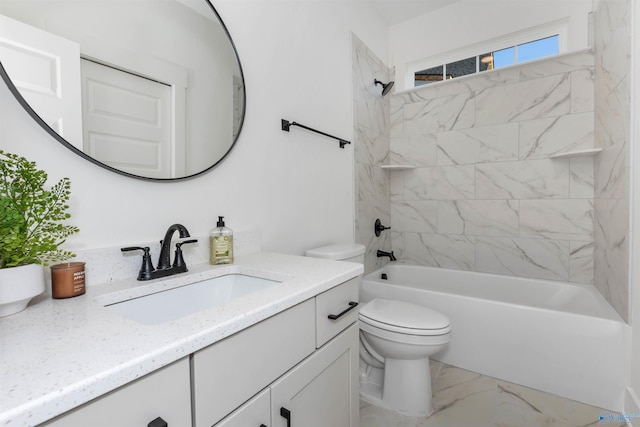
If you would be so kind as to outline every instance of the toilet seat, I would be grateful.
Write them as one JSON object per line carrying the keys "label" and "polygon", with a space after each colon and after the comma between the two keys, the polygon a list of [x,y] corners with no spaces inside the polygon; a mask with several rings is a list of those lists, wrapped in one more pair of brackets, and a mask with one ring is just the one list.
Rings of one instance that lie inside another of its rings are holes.
{"label": "toilet seat", "polygon": [[376,328],[392,332],[409,335],[428,336],[434,336],[448,334],[451,330],[450,320],[444,315],[436,311],[414,304],[400,301],[381,299],[374,299],[363,306],[360,310],[359,319],[363,322]]}

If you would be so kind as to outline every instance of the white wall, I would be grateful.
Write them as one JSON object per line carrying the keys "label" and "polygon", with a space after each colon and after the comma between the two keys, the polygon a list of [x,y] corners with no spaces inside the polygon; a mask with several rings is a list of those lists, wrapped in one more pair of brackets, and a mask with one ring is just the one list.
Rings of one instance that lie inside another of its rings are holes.
{"label": "white wall", "polygon": [[451,52],[471,44],[480,44],[502,36],[556,21],[566,19],[568,23],[567,52],[588,48],[588,14],[592,9],[592,0],[462,0],[450,5],[389,28],[389,50],[391,55],[390,62],[395,68],[395,81],[405,88],[410,88],[405,85],[408,63]]}
{"label": "white wall", "polygon": [[187,226],[193,235],[203,235],[213,226],[217,215],[225,215],[229,227],[236,230],[261,230],[264,250],[300,254],[307,248],[336,241],[354,241],[353,147],[339,150],[338,143],[293,127],[289,134],[280,130],[280,118],[294,120],[347,139],[352,139],[351,50],[351,30],[382,57],[386,57],[386,34],[382,23],[360,2],[306,1],[265,1],[213,0],[234,39],[245,72],[247,100],[245,125],[236,147],[224,162],[206,175],[187,181],[172,183],[156,183],[131,179],[104,170],[77,156],[55,141],[24,112],[4,84],[0,84],[0,148],[26,156],[48,172],[52,181],[66,175],[72,180],[71,222],[82,230],[67,241],[66,248],[76,250],[135,244],[161,238],[168,225],[178,221]]}

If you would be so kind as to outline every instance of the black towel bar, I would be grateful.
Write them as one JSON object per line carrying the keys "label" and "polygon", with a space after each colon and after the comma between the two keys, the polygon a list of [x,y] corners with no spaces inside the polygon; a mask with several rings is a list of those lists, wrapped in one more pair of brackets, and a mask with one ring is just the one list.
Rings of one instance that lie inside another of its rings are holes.
{"label": "black towel bar", "polygon": [[295,122],[290,122],[284,119],[281,119],[281,127],[283,131],[289,132],[291,126],[297,126],[316,133],[335,139],[339,141],[340,148],[344,148],[345,144],[351,144],[351,142],[326,133]]}

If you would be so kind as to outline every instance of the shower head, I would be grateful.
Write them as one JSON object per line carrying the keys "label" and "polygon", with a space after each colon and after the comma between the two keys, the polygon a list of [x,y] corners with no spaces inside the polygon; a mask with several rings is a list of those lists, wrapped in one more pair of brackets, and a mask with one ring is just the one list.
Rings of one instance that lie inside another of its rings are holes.
{"label": "shower head", "polygon": [[394,81],[391,81],[387,83],[386,84],[376,79],[375,78],[374,83],[375,85],[379,85],[378,84],[382,86],[382,96],[384,96],[389,93],[389,92],[392,88],[394,85]]}

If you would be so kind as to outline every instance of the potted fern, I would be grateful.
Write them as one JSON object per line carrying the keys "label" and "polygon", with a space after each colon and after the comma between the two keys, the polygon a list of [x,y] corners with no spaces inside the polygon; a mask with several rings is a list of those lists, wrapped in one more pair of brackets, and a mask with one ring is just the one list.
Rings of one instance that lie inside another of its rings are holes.
{"label": "potted fern", "polygon": [[58,248],[67,237],[79,231],[77,227],[62,224],[70,216],[67,212],[70,193],[70,179],[63,178],[47,190],[45,186],[48,177],[46,172],[39,170],[34,162],[30,162],[26,158],[0,150],[0,317],[16,313],[25,309],[30,300],[44,291],[44,274],[43,267],[52,262],[62,261],[75,257],[73,253]]}

